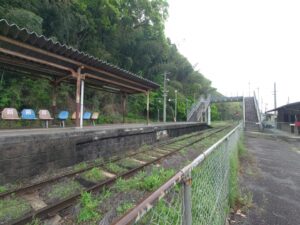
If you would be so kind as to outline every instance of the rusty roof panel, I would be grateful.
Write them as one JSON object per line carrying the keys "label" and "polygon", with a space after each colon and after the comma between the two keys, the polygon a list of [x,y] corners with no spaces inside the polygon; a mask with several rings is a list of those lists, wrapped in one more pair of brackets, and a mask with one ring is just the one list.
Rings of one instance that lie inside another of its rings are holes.
{"label": "rusty roof panel", "polygon": [[159,88],[159,85],[138,75],[126,70],[122,69],[107,62],[94,57],[84,52],[78,50],[66,45],[59,42],[56,42],[42,35],[39,35],[24,28],[21,28],[14,24],[10,24],[4,19],[0,19],[0,34],[8,37],[31,45],[38,48],[72,59],[84,64],[98,68],[104,70],[108,72],[112,72],[121,77],[134,81],[139,82],[144,85],[149,87],[149,89],[154,89]]}

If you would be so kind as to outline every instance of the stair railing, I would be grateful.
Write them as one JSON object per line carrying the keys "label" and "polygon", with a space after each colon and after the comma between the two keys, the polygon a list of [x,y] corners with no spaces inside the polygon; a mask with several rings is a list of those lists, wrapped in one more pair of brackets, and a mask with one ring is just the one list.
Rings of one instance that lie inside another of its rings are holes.
{"label": "stair railing", "polygon": [[261,131],[263,129],[261,115],[259,108],[259,105],[256,97],[255,90],[254,93],[254,102],[256,110],[258,120],[258,124]]}

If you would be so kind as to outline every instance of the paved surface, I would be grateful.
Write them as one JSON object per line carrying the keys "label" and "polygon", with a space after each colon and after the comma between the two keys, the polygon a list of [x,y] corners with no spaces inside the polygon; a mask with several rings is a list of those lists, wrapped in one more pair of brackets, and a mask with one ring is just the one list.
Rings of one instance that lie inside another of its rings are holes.
{"label": "paved surface", "polygon": [[111,124],[92,126],[85,126],[82,128],[69,127],[63,128],[62,127],[56,128],[47,128],[49,129],[44,128],[24,129],[6,129],[0,130],[0,137],[4,136],[14,136],[38,134],[51,134],[56,133],[77,132],[92,131],[99,130],[99,131],[103,130],[132,129],[142,129],[146,127],[152,127],[165,126],[165,127],[177,125],[181,125],[202,124],[198,122],[168,122],[166,123],[150,123],[149,125],[145,124],[132,123],[124,124]]}
{"label": "paved surface", "polygon": [[242,162],[244,172],[240,180],[242,188],[253,194],[253,207],[250,208],[244,220],[237,224],[252,225],[300,225],[300,138],[291,138],[287,136],[279,136],[277,132],[275,135],[246,132],[245,142],[249,153],[248,162]]}

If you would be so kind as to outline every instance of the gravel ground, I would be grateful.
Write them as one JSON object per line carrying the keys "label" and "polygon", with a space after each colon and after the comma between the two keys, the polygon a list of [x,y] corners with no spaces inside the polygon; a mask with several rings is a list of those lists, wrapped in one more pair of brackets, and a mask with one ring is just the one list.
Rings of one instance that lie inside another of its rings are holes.
{"label": "gravel ground", "polygon": [[247,225],[300,225],[300,139],[290,138],[286,136],[282,136],[266,134],[245,132],[245,142],[248,153],[248,159],[242,160],[241,165],[242,174],[240,178],[242,193],[252,193],[253,197],[251,206],[246,213],[246,217],[235,215],[235,220],[230,224]]}

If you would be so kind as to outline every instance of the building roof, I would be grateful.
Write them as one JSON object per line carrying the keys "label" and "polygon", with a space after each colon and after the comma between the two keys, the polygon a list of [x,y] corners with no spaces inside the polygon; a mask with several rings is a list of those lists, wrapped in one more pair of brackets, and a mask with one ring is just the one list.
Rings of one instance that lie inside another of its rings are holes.
{"label": "building roof", "polygon": [[293,103],[287,104],[276,108],[271,110],[266,111],[268,112],[277,111],[281,109],[290,109],[295,106],[298,105],[300,105],[300,102],[295,102]]}
{"label": "building roof", "polygon": [[29,73],[34,72],[59,79],[70,73],[63,68],[68,68],[76,71],[79,67],[83,68],[81,74],[90,74],[91,76],[87,81],[91,86],[114,89],[129,93],[137,93],[159,88],[159,85],[138,75],[126,70],[120,68],[109,63],[74,48],[48,38],[42,35],[39,35],[24,28],[21,28],[14,24],[9,24],[6,20],[2,19],[0,21],[0,64],[4,67],[9,69],[28,70]]}

